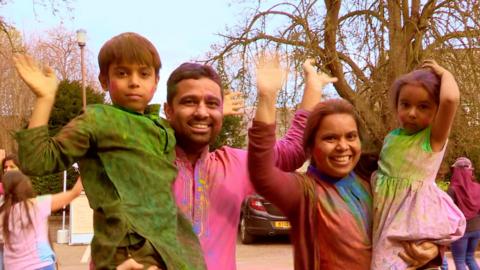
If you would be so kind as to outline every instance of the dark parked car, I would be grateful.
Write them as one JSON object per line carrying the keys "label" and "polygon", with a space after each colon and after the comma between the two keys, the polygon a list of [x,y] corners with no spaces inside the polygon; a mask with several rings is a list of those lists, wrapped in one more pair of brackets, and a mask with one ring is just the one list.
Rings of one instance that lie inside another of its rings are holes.
{"label": "dark parked car", "polygon": [[290,224],[286,217],[280,211],[277,207],[259,195],[250,195],[243,202],[242,207],[239,230],[241,242],[244,244],[249,244],[255,241],[256,236],[288,235],[290,232]]}

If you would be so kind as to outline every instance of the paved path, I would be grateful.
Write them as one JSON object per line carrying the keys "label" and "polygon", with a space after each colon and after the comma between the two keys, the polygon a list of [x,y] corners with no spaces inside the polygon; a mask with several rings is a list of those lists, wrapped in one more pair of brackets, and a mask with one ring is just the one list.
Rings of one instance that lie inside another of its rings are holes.
{"label": "paved path", "polygon": [[[257,244],[249,245],[243,245],[237,242],[237,270],[293,270],[293,265],[292,248],[287,238],[279,238],[275,239],[271,238]],[[56,231],[61,228],[61,217],[52,217],[50,224],[50,234],[58,260],[60,270],[84,270],[88,269],[88,265],[85,260],[89,252],[88,246],[82,245],[70,246],[66,244],[56,244]],[[449,262],[449,270],[455,269],[450,251],[446,255]],[[476,257],[480,265],[480,252],[476,252]]]}

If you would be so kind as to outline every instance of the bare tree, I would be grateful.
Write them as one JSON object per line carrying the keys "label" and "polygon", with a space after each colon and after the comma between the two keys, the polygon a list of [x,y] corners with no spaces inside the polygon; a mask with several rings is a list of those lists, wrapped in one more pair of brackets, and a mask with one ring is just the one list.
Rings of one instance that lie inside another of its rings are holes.
{"label": "bare tree", "polygon": [[[0,44],[2,45],[0,49],[0,119],[0,149],[5,149],[9,152],[15,152],[16,146],[12,134],[26,124],[30,116],[33,103],[34,97],[19,77],[15,70],[12,60],[12,54],[15,52],[27,52],[31,54],[43,64],[48,65],[54,69],[60,80],[77,81],[81,80],[80,54],[74,33],[68,32],[64,28],[60,27],[48,31],[44,38],[34,38],[27,44],[28,48],[23,47],[23,42],[19,33],[14,28],[10,27],[9,35],[0,33]],[[97,73],[95,67],[92,63],[92,54],[87,51],[85,61],[87,65],[87,87],[101,91],[97,80],[94,74]],[[13,47],[7,45],[13,45]]]}
{"label": "bare tree", "polygon": [[[19,77],[12,62],[12,55],[13,51],[24,51],[20,34],[13,28],[9,27],[8,34],[0,31],[0,149],[5,149],[8,154],[16,151],[16,145],[12,136],[14,131],[26,124],[26,120],[30,115],[34,97]],[[11,48],[13,45],[13,50]]]}
{"label": "bare tree", "polygon": [[[62,26],[58,26],[46,32],[46,34],[39,37],[38,36],[33,38],[29,41],[28,50],[34,57],[44,64],[51,66],[56,72],[60,80],[81,81],[81,65],[80,50],[76,38],[76,33],[67,30]],[[100,89],[97,77],[96,79],[97,70],[93,60],[93,54],[85,47],[86,81],[88,86],[96,89]]]}
{"label": "bare tree", "polygon": [[[462,95],[463,116],[478,119],[478,101],[466,100],[465,97],[479,97],[475,87],[480,84],[478,69],[471,68],[477,65],[479,58],[478,50],[480,46],[480,16],[478,0],[464,0],[460,1],[446,0],[441,1],[431,0],[378,0],[374,1],[354,0],[350,1],[330,0],[306,0],[292,1],[287,0],[267,7],[263,1],[259,1],[246,17],[246,21],[222,34],[225,42],[213,46],[213,50],[208,56],[208,61],[221,65],[232,81],[232,87],[244,92],[251,97],[252,81],[252,60],[255,55],[264,50],[275,50],[283,52],[287,57],[293,75],[285,88],[293,90],[283,92],[278,103],[291,106],[299,97],[297,89],[302,85],[303,81],[298,75],[301,64],[307,57],[315,57],[319,68],[340,79],[333,85],[338,95],[354,104],[362,118],[363,124],[371,140],[368,144],[375,148],[379,147],[387,131],[395,125],[395,118],[392,112],[388,95],[389,87],[398,76],[414,69],[423,59],[431,57],[436,58],[440,63],[449,67],[455,75],[463,78],[460,80]],[[465,121],[478,130],[478,121]],[[454,129],[452,138],[456,137]]]}
{"label": "bare tree", "polygon": [[[0,16],[0,109],[0,149],[5,149],[7,153],[16,152],[16,145],[12,135],[14,131],[25,125],[30,114],[34,98],[33,94],[29,91],[18,76],[14,68],[12,61],[12,54],[18,52],[25,52],[26,50],[20,33],[8,22],[4,18]],[[67,15],[71,9],[71,0],[32,0],[32,6],[33,12],[37,17],[37,9],[42,8],[50,11],[54,16],[58,16],[65,10]],[[0,0],[0,8],[14,1],[12,0]]]}
{"label": "bare tree", "polygon": [[[59,18],[63,21],[63,17],[61,17],[61,13],[69,14],[72,10],[71,4],[72,0],[32,0],[32,9],[36,18],[38,16],[37,11],[38,8],[42,8],[50,11],[53,16],[60,16]],[[8,44],[2,44],[4,45],[8,45],[10,49],[15,50],[16,47],[13,41],[10,37],[10,28],[14,26],[6,22],[0,15],[0,32],[6,35],[6,37],[9,42]],[[12,0],[0,0],[0,8],[14,1]]]}

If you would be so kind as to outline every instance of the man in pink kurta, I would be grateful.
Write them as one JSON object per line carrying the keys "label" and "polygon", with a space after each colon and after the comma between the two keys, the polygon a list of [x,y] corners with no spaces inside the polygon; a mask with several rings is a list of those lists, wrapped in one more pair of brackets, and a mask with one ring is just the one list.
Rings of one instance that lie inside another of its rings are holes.
{"label": "man in pink kurta", "polygon": [[[220,78],[209,66],[190,63],[185,63],[176,69],[171,75],[167,83],[167,103],[165,107],[167,118],[175,131],[177,141],[176,154],[176,165],[178,169],[178,174],[173,186],[174,195],[181,212],[191,220],[194,230],[199,238],[207,265],[208,270],[236,270],[235,256],[236,238],[242,202],[246,196],[254,192],[248,176],[246,151],[225,146],[209,153],[209,144],[215,140],[220,130],[223,117],[222,106],[217,106],[218,100],[222,101],[222,96]],[[295,115],[290,129],[283,140],[277,142],[275,150],[276,164],[285,171],[292,171],[300,167],[305,160],[305,155],[302,145],[303,132],[308,114],[306,110],[300,109]]]}
{"label": "man in pink kurta", "polygon": [[[204,254],[208,269],[236,269],[235,258],[236,239],[241,209],[241,204],[245,197],[254,191],[249,179],[247,168],[247,151],[225,146],[212,152],[208,152],[208,146],[193,166],[189,161],[181,146],[177,146],[177,155],[176,164],[179,172],[174,185],[174,194],[179,208],[192,222],[194,230],[199,237]],[[307,114],[304,110],[296,113],[291,129],[284,140],[292,140],[301,150],[301,141]],[[293,170],[304,162],[300,156],[296,159],[278,160],[277,165],[285,170]],[[277,142],[277,151],[296,151],[294,147]]]}

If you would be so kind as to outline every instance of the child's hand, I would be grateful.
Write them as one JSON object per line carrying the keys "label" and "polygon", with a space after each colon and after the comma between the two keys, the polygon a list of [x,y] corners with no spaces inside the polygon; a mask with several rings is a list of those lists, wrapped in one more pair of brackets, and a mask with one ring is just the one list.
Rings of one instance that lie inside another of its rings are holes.
{"label": "child's hand", "polygon": [[54,99],[58,86],[58,81],[54,72],[51,68],[47,66],[42,70],[40,67],[32,57],[28,55],[17,54],[13,56],[13,60],[16,68],[19,74],[22,79],[29,87],[35,95],[39,98],[50,98]]}
{"label": "child's hand", "polygon": [[301,109],[309,111],[312,111],[317,104],[321,101],[324,86],[329,83],[339,80],[335,77],[331,77],[321,71],[317,72],[316,67],[312,65],[314,63],[313,59],[307,59],[303,65],[305,86],[304,88],[304,92],[300,106]]}
{"label": "child's hand", "polygon": [[310,89],[318,91],[322,91],[323,88],[329,83],[333,83],[338,81],[339,80],[335,77],[331,77],[321,71],[317,71],[315,66],[313,66],[315,60],[311,59],[307,59],[302,65],[304,73],[305,79],[305,89],[308,90]]}
{"label": "child's hand", "polygon": [[400,252],[399,255],[409,266],[408,270],[412,270],[416,269],[425,265],[439,255],[439,251],[438,246],[431,242],[423,242],[419,244],[412,242],[403,242],[402,245],[405,251]]}
{"label": "child's hand", "polygon": [[144,269],[144,267],[143,265],[138,263],[132,258],[129,259],[125,261],[121,264],[116,267],[116,270],[135,270],[140,269],[138,270]]}
{"label": "child's hand", "polygon": [[75,184],[72,189],[73,192],[78,195],[82,192],[83,188],[83,183],[82,185],[81,177],[78,177],[78,178]]}
{"label": "child's hand", "polygon": [[276,96],[282,87],[286,79],[287,71],[280,65],[280,56],[277,54],[270,55],[266,54],[258,57],[256,67],[257,89],[259,96],[277,97]]}
{"label": "child's hand", "polygon": [[450,72],[438,64],[435,60],[431,59],[428,59],[423,61],[421,67],[424,68],[429,68],[435,73],[439,76],[442,77],[445,73],[449,73]]}
{"label": "child's hand", "polygon": [[233,115],[242,115],[244,112],[244,99],[241,92],[230,92],[224,95],[223,112],[224,116]]}

